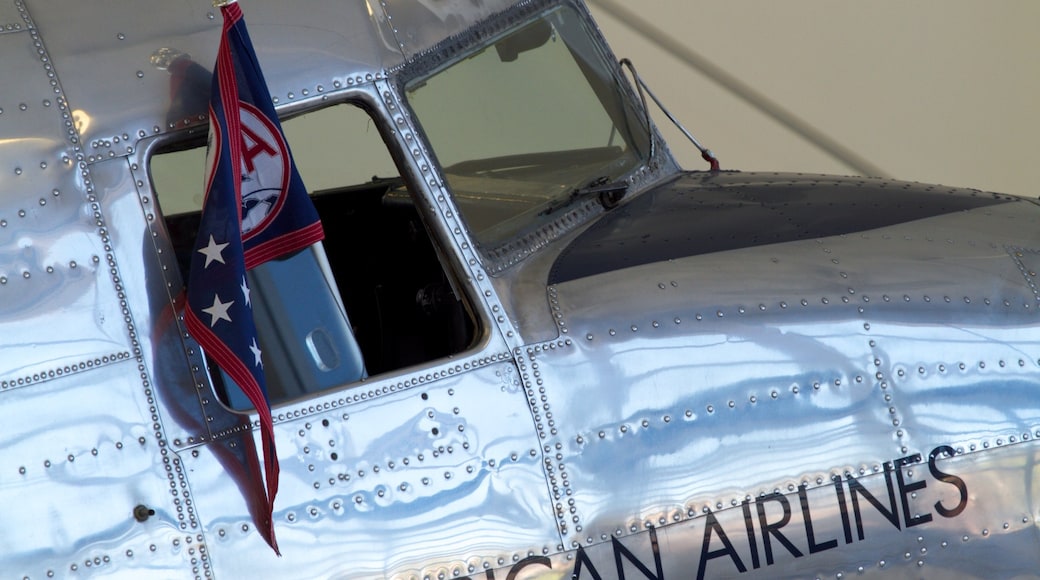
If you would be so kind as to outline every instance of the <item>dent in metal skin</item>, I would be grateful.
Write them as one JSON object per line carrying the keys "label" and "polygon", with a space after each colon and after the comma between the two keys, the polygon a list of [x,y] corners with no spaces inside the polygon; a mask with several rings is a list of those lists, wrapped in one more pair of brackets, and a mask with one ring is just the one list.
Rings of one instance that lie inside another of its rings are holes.
{"label": "dent in metal skin", "polygon": [[[3,207],[0,211],[0,343],[8,363],[0,373],[0,385],[13,388],[79,370],[98,357],[107,357],[128,351],[116,294],[102,259],[106,252],[98,233],[100,225],[95,206],[89,205],[83,190],[89,186],[68,142],[63,120],[70,116],[59,91],[52,90],[45,69],[33,58],[14,58],[5,56],[30,54],[34,41],[22,21],[11,34],[0,34],[0,77],[20,80],[6,84],[0,114],[3,127],[0,150]],[[60,334],[53,333],[56,328],[66,329]]]}
{"label": "dent in metal skin", "polygon": [[534,435],[515,367],[507,362],[473,370],[461,376],[356,404],[277,423],[276,428],[282,478],[275,518],[284,559],[275,556],[252,529],[252,521],[227,469],[227,456],[234,453],[237,437],[182,452],[207,537],[211,539],[214,570],[219,575],[280,575],[319,577],[349,567],[352,577],[372,577],[392,573],[399,578],[422,574],[430,561],[465,571],[486,561],[512,560],[516,545],[556,552],[559,540],[545,496],[540,447]]}
{"label": "dent in metal skin", "polygon": [[[92,567],[129,574],[166,573],[190,568],[181,516],[184,499],[179,488],[170,489],[172,466],[155,436],[146,398],[135,375],[136,363],[128,356],[119,356],[107,364],[38,384],[2,392],[5,446],[0,447],[0,464],[5,470],[0,482],[0,502],[4,507],[4,526],[9,532],[0,548],[4,571],[34,578],[90,572]],[[140,504],[156,512],[145,523],[134,521],[133,509]]]}

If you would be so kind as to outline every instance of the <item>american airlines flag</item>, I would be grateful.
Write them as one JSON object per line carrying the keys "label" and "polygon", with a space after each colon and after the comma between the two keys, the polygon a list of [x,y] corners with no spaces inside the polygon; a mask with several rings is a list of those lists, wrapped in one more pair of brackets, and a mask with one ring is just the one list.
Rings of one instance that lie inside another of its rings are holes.
{"label": "american airlines flag", "polygon": [[233,3],[221,7],[224,23],[212,84],[207,172],[207,192],[191,264],[185,322],[189,331],[207,353],[247,396],[259,415],[266,484],[267,512],[261,531],[274,550],[278,552],[273,529],[273,506],[278,487],[279,473],[271,413],[264,376],[261,346],[252,314],[252,304],[246,271],[264,262],[311,245],[324,237],[320,221],[293,163],[238,5]]}

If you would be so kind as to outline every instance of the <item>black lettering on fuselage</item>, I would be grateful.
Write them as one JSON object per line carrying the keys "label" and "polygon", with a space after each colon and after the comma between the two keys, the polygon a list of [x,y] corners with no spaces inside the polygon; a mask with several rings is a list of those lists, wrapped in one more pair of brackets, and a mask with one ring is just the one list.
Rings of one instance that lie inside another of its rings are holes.
{"label": "black lettering on fuselage", "polygon": [[750,509],[750,499],[745,499],[742,503],[742,509],[748,542],[752,559],[752,565],[754,569],[760,569],[760,561],[758,551],[756,534],[754,528],[754,523]]}
{"label": "black lettering on fuselage", "polygon": [[[625,559],[649,580],[664,580],[663,566],[655,527],[649,527],[649,534],[652,552],[656,571],[656,575],[625,546],[620,540],[612,536],[611,541],[614,558],[614,576],[620,580],[625,580]],[[602,580],[602,577],[583,547],[579,547],[574,568],[571,575],[571,580],[576,580],[580,578],[586,566],[589,573],[594,580]],[[512,580],[517,567],[513,567],[507,580]],[[545,558],[545,564],[551,568],[549,561]]]}
{"label": "black lettering on fuselage", "polygon": [[957,505],[952,508],[946,508],[940,501],[936,501],[934,506],[939,515],[946,518],[950,518],[955,517],[961,513],[967,505],[968,498],[967,487],[963,479],[959,477],[945,473],[939,470],[936,465],[936,461],[940,453],[953,457],[955,450],[949,446],[944,445],[934,448],[929,455],[928,464],[931,475],[940,481],[954,486],[958,489],[959,495],[959,501]]}
{"label": "black lettering on fuselage", "polygon": [[[714,513],[709,510],[705,522],[705,526],[697,575],[697,580],[704,580],[707,561],[728,554],[739,572],[746,572],[746,567],[741,560],[725,531],[719,523]],[[713,551],[709,550],[713,533],[717,534],[725,547]],[[757,561],[757,554],[754,559]]]}
{"label": "black lettering on fuselage", "polygon": [[809,551],[810,555],[837,547],[838,544],[837,539],[828,540],[818,545],[816,542],[815,532],[813,528],[812,523],[807,493],[807,485],[801,485],[798,492]]}
{"label": "black lettering on fuselage", "polygon": [[835,475],[832,479],[838,501],[845,541],[846,545],[851,544],[853,540],[851,529],[850,519],[846,502],[844,488],[840,475]]}
{"label": "black lettering on fuselage", "polygon": [[[904,467],[923,462],[920,453],[885,462],[883,475],[888,497],[887,504],[879,491],[880,483],[875,477],[868,478],[872,491],[851,474],[832,476],[832,483],[841,523],[845,546],[865,539],[864,514],[859,503],[864,500],[898,530],[924,524],[933,521],[933,513],[911,514],[911,495],[928,487],[927,476],[908,481]],[[800,536],[801,526],[793,526],[784,533],[784,529],[792,520],[791,497],[776,491],[753,500],[749,497],[741,503],[741,513],[753,570],[775,564],[773,541],[778,542],[797,559],[805,555],[791,539]],[[608,558],[604,543],[590,548],[592,556],[583,546],[576,549],[570,580],[603,580],[608,577],[626,580],[626,571],[639,573],[639,580],[665,580],[663,560],[656,527],[649,527],[647,531],[654,565],[649,564],[650,557],[637,555],[630,548],[643,534],[630,536],[627,545],[615,536],[611,538],[612,563]],[[744,573],[749,570],[714,511],[706,510],[696,578],[700,580],[722,574]],[[815,509],[817,515],[834,513],[824,486],[814,490],[813,498],[816,503],[810,503],[808,485],[802,484],[797,492],[809,555],[837,548],[842,543],[838,537],[819,540],[812,516]],[[943,445],[934,448],[928,455],[927,467],[932,479],[957,489],[958,499],[952,506],[941,498],[933,504],[936,513],[945,518],[957,517],[967,508],[969,496],[965,479],[940,470],[937,463],[940,456],[955,456],[953,447]],[[513,564],[504,580],[514,580],[533,566],[553,570],[553,561],[545,556],[532,556]],[[707,562],[727,556],[732,564],[717,563],[710,574],[707,570]],[[777,506],[769,507],[770,502],[777,503],[783,514],[775,521],[769,521],[769,508],[775,517]],[[486,570],[482,580],[496,580],[496,571]],[[758,539],[760,533],[766,563],[761,562]],[[739,527],[735,513],[729,512],[732,517],[724,519]],[[681,538],[689,529],[676,528]],[[857,537],[851,531],[854,518]],[[752,513],[751,503],[755,503],[756,518]],[[469,575],[459,580],[473,580]],[[850,500],[852,505],[851,516],[848,507]]]}
{"label": "black lettering on fuselage", "polygon": [[923,524],[931,521],[932,517],[931,513],[917,516],[911,516],[909,503],[907,495],[927,486],[927,482],[923,480],[919,480],[908,484],[905,480],[902,467],[906,465],[911,465],[921,462],[921,454],[915,454],[910,456],[905,457],[895,460],[895,465],[900,498],[905,526],[907,528]]}
{"label": "black lettering on fuselage", "polygon": [[651,527],[649,529],[652,550],[656,568],[656,575],[652,574],[648,568],[641,562],[614,536],[611,537],[617,576],[620,580],[625,580],[624,567],[622,561],[622,554],[631,563],[636,566],[641,573],[648,579],[653,580],[664,580],[663,569],[663,564],[660,555],[656,532],[655,528]]}
{"label": "black lettering on fuselage", "polygon": [[[531,556],[517,562],[509,571],[505,580],[515,580],[519,573],[529,566],[534,565],[540,565],[552,570],[552,564],[549,558],[544,556]],[[496,576],[494,570],[487,570],[485,573],[485,580],[496,580]],[[472,580],[470,576],[460,577],[460,580]]]}
{"label": "black lettering on fuselage", "polygon": [[[767,565],[772,565],[774,561],[770,535],[774,537],[792,554],[796,557],[803,556],[802,552],[795,547],[780,531],[791,519],[790,503],[784,495],[778,492],[760,497],[756,502],[756,508],[760,525]],[[777,522],[771,523],[767,522],[765,503],[771,501],[780,503],[783,509],[783,517]]]}
{"label": "black lettering on fuselage", "polygon": [[861,495],[897,529],[901,529],[897,507],[895,493],[891,476],[892,464],[887,461],[884,465],[884,472],[889,499],[889,508],[885,508],[870,492],[851,475],[846,475],[846,482],[850,490],[859,541],[865,539],[862,516],[858,499]]}
{"label": "black lettering on fuselage", "polygon": [[551,569],[552,567],[551,561],[547,557],[541,556],[530,556],[517,563],[509,572],[507,576],[507,580],[514,580],[523,569],[531,565],[541,565],[547,568]]}
{"label": "black lettering on fuselage", "polygon": [[570,576],[571,580],[577,580],[580,578],[583,571],[583,566],[587,566],[593,580],[602,580],[601,576],[589,558],[583,547],[579,546],[575,559],[575,565]]}

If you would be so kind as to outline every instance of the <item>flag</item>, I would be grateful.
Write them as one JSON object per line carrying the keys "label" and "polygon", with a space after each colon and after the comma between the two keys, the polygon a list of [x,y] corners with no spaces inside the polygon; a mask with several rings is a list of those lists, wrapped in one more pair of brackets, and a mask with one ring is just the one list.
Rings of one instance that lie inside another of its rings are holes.
{"label": "flag", "polygon": [[188,330],[208,354],[250,400],[259,416],[266,488],[266,520],[259,529],[277,554],[278,550],[273,527],[274,500],[277,493],[279,473],[271,413],[263,371],[262,353],[254,320],[246,271],[267,261],[311,245],[324,237],[320,221],[293,163],[238,5],[233,3],[222,6],[224,25],[212,81],[205,199],[190,270],[185,323]]}
{"label": "flag", "polygon": [[234,78],[232,86],[237,89],[240,115],[242,178],[242,232],[247,269],[320,241],[324,236],[320,220],[294,164],[248,34],[240,7],[233,3],[223,7],[224,35],[222,46],[227,45]]}

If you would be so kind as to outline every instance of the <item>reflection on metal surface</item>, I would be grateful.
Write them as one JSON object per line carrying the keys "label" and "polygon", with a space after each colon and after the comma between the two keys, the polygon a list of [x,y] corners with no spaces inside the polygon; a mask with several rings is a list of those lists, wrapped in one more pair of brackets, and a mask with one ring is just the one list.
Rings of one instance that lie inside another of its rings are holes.
{"label": "reflection on metal surface", "polygon": [[83,134],[89,131],[91,123],[91,116],[86,112],[82,110],[72,110],[72,117],[75,129],[77,133]]}
{"label": "reflection on metal surface", "polygon": [[173,62],[182,58],[191,58],[189,55],[174,48],[163,47],[154,51],[149,59],[152,65],[160,70],[168,70]]}
{"label": "reflection on metal surface", "polygon": [[[336,331],[356,336],[367,373],[287,396],[273,411],[283,480],[274,515],[284,558],[274,556],[254,529],[255,417],[231,409],[200,348],[184,334],[180,242],[192,234],[192,204],[163,213],[203,189],[204,167],[173,169],[184,181],[157,192],[150,162],[159,152],[203,147],[205,88],[219,30],[209,7],[166,3],[146,19],[139,4],[115,0],[105,12],[88,3],[28,2],[0,6],[0,74],[17,80],[0,97],[0,404],[5,411],[0,446],[3,573],[10,576],[402,578],[845,578],[855,576],[947,578],[1037,577],[1040,510],[1040,206],[1011,196],[878,179],[730,172],[681,172],[654,130],[655,151],[602,172],[611,191],[626,193],[616,206],[581,196],[597,171],[562,187],[522,162],[511,166],[510,184],[473,193],[439,165],[464,138],[490,125],[474,118],[443,129],[444,146],[423,128],[439,109],[412,110],[410,89],[483,49],[492,68],[535,57],[534,46],[567,40],[586,57],[566,82],[596,83],[615,111],[598,140],[644,111],[581,3],[573,2],[313,2],[307,8],[265,0],[244,7],[272,92],[286,117],[363,110],[376,143],[389,149],[399,174],[375,177],[362,161],[363,184],[333,182],[314,194],[331,239],[323,267],[338,283],[304,291],[292,274],[279,277],[289,297],[272,299],[272,317],[324,302],[349,312]],[[485,248],[471,226],[473,207],[491,212],[546,186],[567,198]],[[320,316],[285,352],[321,370],[345,365],[345,352],[327,340]],[[315,167],[358,161],[357,137],[335,129]],[[538,102],[481,103],[494,114],[537,117],[555,101],[550,80],[533,78],[548,88]],[[495,41],[563,10],[577,39],[537,26],[494,51]],[[562,158],[542,145],[526,161]]]}

